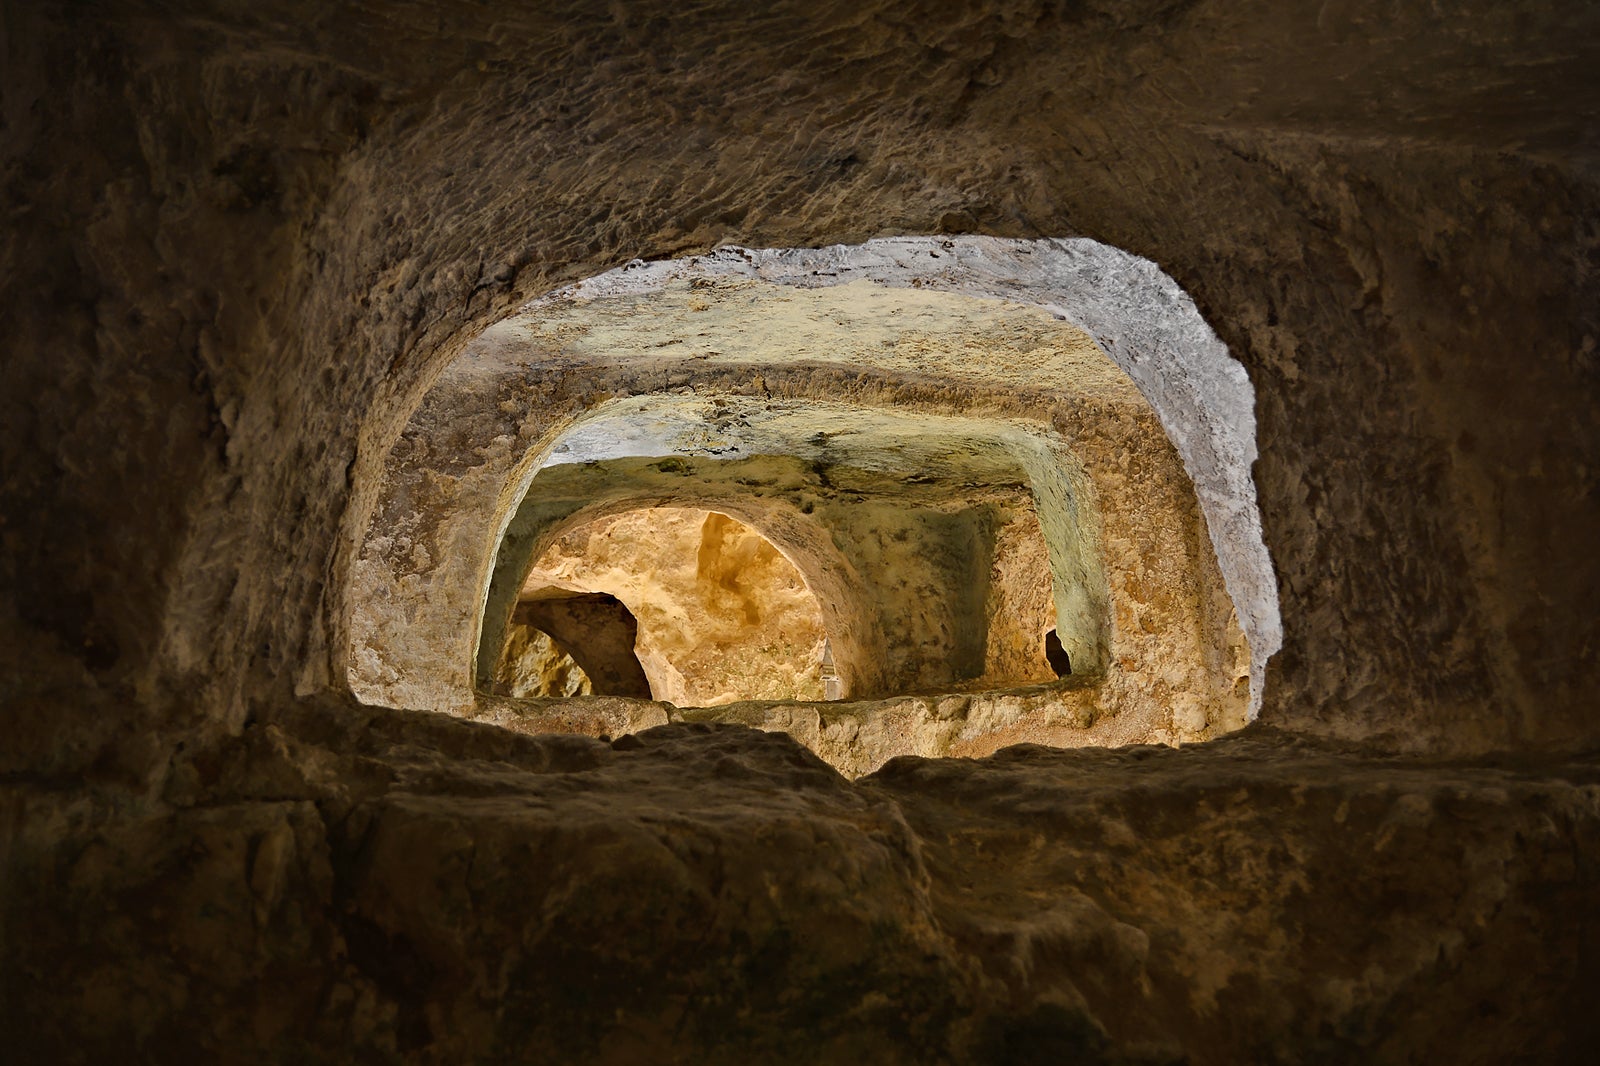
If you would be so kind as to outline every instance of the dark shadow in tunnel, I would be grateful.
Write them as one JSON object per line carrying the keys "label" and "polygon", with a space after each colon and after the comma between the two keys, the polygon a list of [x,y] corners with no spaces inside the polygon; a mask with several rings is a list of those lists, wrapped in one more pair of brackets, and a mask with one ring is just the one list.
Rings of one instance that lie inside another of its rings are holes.
{"label": "dark shadow in tunnel", "polygon": [[518,601],[512,621],[541,630],[582,669],[589,678],[594,695],[652,698],[649,682],[634,650],[638,627],[636,619],[626,605],[613,596],[605,593],[583,593],[548,590],[547,594]]}
{"label": "dark shadow in tunnel", "polygon": [[1046,632],[1044,640],[1044,649],[1047,662],[1059,679],[1070,675],[1072,671],[1069,654],[1065,651],[1055,628]]}

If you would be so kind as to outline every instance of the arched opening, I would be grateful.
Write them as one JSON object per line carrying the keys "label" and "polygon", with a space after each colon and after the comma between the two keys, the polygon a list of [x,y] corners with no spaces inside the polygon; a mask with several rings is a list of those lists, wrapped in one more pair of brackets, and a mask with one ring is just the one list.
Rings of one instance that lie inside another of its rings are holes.
{"label": "arched opening", "polygon": [[[793,564],[819,603],[824,639],[809,699],[785,696],[748,707],[729,689],[697,694],[680,685],[659,716],[741,721],[796,733],[839,765],[868,769],[894,753],[979,754],[1020,738],[1067,745],[1200,740],[1244,723],[1258,699],[1261,667],[1278,643],[1275,586],[1260,538],[1249,467],[1254,450],[1250,384],[1180,291],[1152,265],[1090,241],[1026,241],[904,239],[813,251],[730,250],[682,261],[632,265],[535,301],[473,342],[426,397],[388,463],[389,488],[355,569],[362,610],[351,618],[351,686],[366,700],[481,715],[541,553],[576,525],[663,507],[715,512],[754,528]],[[562,727],[599,733],[602,714],[573,697],[562,705]],[[841,754],[821,734],[834,732],[876,740]],[[890,731],[858,728],[868,721],[901,723]]]}
{"label": "arched opening", "polygon": [[573,654],[621,664],[612,674],[627,672],[630,685],[594,683],[590,692],[506,691],[496,684],[496,693],[546,697],[586,694],[655,698],[686,706],[712,706],[748,699],[823,700],[824,632],[821,608],[797,568],[760,533],[729,515],[694,508],[651,507],[572,524],[550,540],[526,575],[495,675],[501,678],[522,644],[518,621],[538,622],[549,607],[603,600],[615,607],[574,619],[564,630],[559,644]]}
{"label": "arched opening", "polygon": [[[487,598],[478,655],[480,688],[506,643],[504,620],[543,578],[538,560],[575,524],[648,508],[700,507],[747,524],[770,542],[817,598],[839,697],[882,698],[901,694],[1006,689],[1054,680],[1031,635],[1046,624],[1059,626],[1088,676],[1105,667],[1108,643],[1108,593],[1092,530],[1098,525],[1084,474],[1064,443],[1037,429],[999,427],[976,420],[825,403],[690,394],[640,397],[604,403],[549,441],[501,541]],[[673,683],[653,684],[657,696],[688,706],[713,705]],[[770,686],[750,686],[764,693],[753,698],[824,698],[780,695]],[[716,438],[706,439],[707,423],[720,425]]]}
{"label": "arched opening", "polygon": [[639,627],[634,613],[626,604],[606,592],[589,592],[551,585],[534,589],[520,598],[508,629],[504,649],[496,665],[492,692],[522,698],[562,697],[599,695],[649,699],[653,692],[635,650]]}

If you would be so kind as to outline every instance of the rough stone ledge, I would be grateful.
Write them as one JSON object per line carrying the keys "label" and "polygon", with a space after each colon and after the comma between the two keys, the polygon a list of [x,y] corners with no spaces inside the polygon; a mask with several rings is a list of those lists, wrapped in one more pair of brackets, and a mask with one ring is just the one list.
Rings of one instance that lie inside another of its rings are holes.
{"label": "rough stone ledge", "polygon": [[687,722],[736,724],[790,735],[847,777],[856,778],[877,770],[897,755],[979,757],[1018,743],[1033,742],[1063,747],[1124,745],[1141,734],[1140,722],[1119,722],[1114,714],[1097,718],[1096,678],[1078,675],[1059,682],[999,689],[906,695],[877,699],[829,701],[751,700],[710,707],[680,707],[670,702],[607,696],[520,698],[475,694],[473,707],[463,717],[527,735],[579,734],[608,740],[670,723]]}
{"label": "rough stone ledge", "polygon": [[1205,746],[1069,750],[1016,746],[983,760],[901,758],[852,784],[787,736],[728,725],[677,723],[617,739],[527,735],[447,717],[319,702],[260,712],[242,736],[184,752],[170,765],[158,800],[102,786],[72,797],[11,782],[0,787],[7,833],[0,932],[0,1030],[12,1034],[12,1061],[211,1061],[1006,1062],[1593,1061],[1600,1036],[1589,1002],[1600,981],[1600,756],[1432,762],[1379,755],[1254,728]]}

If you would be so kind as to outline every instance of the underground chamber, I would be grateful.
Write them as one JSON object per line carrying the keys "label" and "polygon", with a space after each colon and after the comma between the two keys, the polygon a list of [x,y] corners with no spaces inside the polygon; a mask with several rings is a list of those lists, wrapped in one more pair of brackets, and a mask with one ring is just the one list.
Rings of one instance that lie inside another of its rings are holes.
{"label": "underground chamber", "polygon": [[[1592,169],[1593,5],[1100,5],[695,5],[249,5],[112,4],[11,6],[6,15],[10,233],[3,544],[9,565],[0,998],[8,1061],[549,1062],[1598,1062],[1595,727],[1597,200]],[[1101,235],[1149,261],[1086,241],[865,237],[940,232]],[[707,617],[648,642],[689,603]],[[640,446],[593,455],[601,427]],[[880,465],[902,441],[919,469]]]}
{"label": "underground chamber", "polygon": [[381,500],[352,575],[348,681],[364,701],[482,718],[515,728],[612,735],[675,720],[730,721],[789,732],[839,768],[862,773],[896,754],[980,755],[1021,740],[1069,746],[1193,742],[1236,729],[1253,715],[1261,666],[1277,639],[1275,587],[1260,539],[1248,464],[1254,448],[1248,381],[1181,292],[1153,266],[1093,242],[904,239],[807,252],[731,249],[695,259],[631,265],[536,300],[468,344],[423,400],[389,456]]}

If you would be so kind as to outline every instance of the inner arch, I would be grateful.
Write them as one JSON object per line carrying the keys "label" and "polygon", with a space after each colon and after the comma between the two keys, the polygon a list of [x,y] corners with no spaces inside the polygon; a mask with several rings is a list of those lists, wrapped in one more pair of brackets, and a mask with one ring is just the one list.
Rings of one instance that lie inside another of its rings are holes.
{"label": "inner arch", "polygon": [[[1006,449],[1040,530],[1038,552],[990,536],[1000,526],[957,516],[951,537],[991,560],[991,574],[1049,571],[1050,618],[1027,635],[1027,653],[1051,670],[1052,682],[1023,692],[1002,685],[966,702],[893,703],[902,697],[976,691],[972,675],[1000,676],[971,653],[981,642],[957,631],[971,613],[948,609],[910,641],[875,622],[832,649],[863,697],[883,704],[861,715],[921,715],[937,750],[981,752],[1013,738],[1072,744],[1194,741],[1238,725],[1259,706],[1264,662],[1280,643],[1276,588],[1260,532],[1249,468],[1254,456],[1253,394],[1244,373],[1173,282],[1151,264],[1090,241],[905,238],[814,250],[727,250],[675,262],[635,263],[536,300],[471,343],[429,391],[386,462],[386,486],[348,583],[351,689],[370,702],[478,715],[482,678],[537,538],[581,509],[669,504],[708,507],[753,523],[801,565],[790,542],[827,541],[844,557],[837,598],[860,602],[875,568],[852,561],[839,538],[806,533],[806,501],[796,497],[764,514],[743,488],[648,484],[637,479],[664,457],[685,459],[698,476],[758,460],[811,466],[841,440],[871,441],[875,419],[969,420],[999,442],[971,432],[959,455]],[[672,448],[624,449],[650,420],[671,409],[693,414],[673,431]],[[824,417],[847,409],[848,433],[820,427],[765,449],[749,435]],[[574,482],[562,503],[545,478],[626,473],[626,493]],[[906,434],[882,433],[846,467],[874,472],[872,456],[904,454]],[[791,729],[805,714],[760,711],[752,723]],[[925,637],[928,648],[948,652],[946,675],[917,671],[938,657],[914,646]],[[921,480],[931,452],[900,473],[907,486]],[[984,620],[1010,617],[1006,602],[985,603]],[[969,473],[947,462],[947,484],[956,488]],[[956,589],[949,570],[928,589]],[[1080,572],[1063,580],[1063,558]]]}
{"label": "inner arch", "polygon": [[[477,653],[477,683],[484,686],[501,655],[507,625],[535,559],[572,525],[646,506],[694,506],[732,514],[765,536],[792,562],[818,597],[846,696],[875,697],[988,683],[993,687],[1035,680],[992,668],[996,660],[1018,655],[993,640],[993,599],[1023,581],[1042,584],[1052,624],[1083,678],[1102,672],[1108,652],[1108,600],[1088,479],[1066,445],[1039,427],[831,403],[689,393],[634,397],[606,402],[548,442],[502,537],[486,599]],[[998,545],[1030,538],[1042,546],[1037,572],[996,583],[991,574]],[[1025,638],[1030,645],[1042,641],[1043,618]]]}
{"label": "inner arch", "polygon": [[[755,529],[722,512],[671,505],[636,509],[570,526],[540,552],[523,585],[514,621],[548,603],[559,605],[596,596],[617,604],[631,622],[624,648],[606,640],[617,627],[611,615],[596,612],[594,627],[568,626],[569,640],[563,643],[580,662],[591,641],[646,681],[642,695],[684,706],[712,706],[750,699],[817,701],[825,697],[823,666],[827,634],[819,602],[793,563]],[[613,685],[607,694],[638,695]]]}

